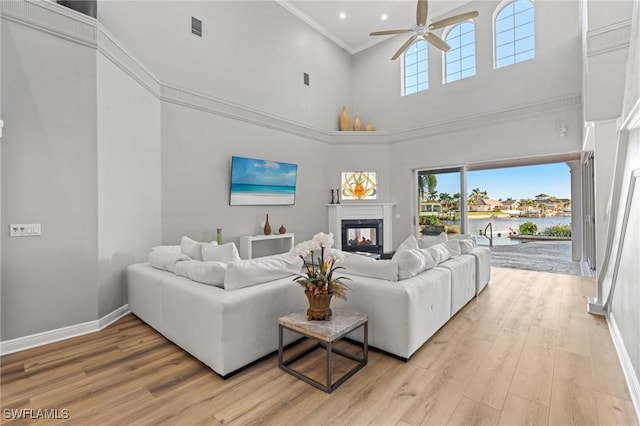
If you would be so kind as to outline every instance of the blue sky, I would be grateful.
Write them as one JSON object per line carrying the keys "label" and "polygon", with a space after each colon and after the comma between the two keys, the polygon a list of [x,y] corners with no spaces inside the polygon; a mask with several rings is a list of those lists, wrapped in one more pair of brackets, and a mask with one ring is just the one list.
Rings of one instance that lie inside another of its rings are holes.
{"label": "blue sky", "polygon": [[[570,191],[570,168],[564,163],[555,163],[551,164],[473,171],[468,172],[467,179],[467,185],[469,193],[474,187],[486,191],[490,199],[506,199],[510,197],[517,200],[525,198],[533,198],[538,194],[543,193],[560,198],[571,198]],[[437,174],[438,185],[436,189],[439,193],[446,192],[452,195],[459,192],[459,174],[455,173]]]}
{"label": "blue sky", "polygon": [[293,164],[263,160],[234,156],[232,162],[232,183],[243,184],[273,185],[288,186],[296,186],[297,165]]}

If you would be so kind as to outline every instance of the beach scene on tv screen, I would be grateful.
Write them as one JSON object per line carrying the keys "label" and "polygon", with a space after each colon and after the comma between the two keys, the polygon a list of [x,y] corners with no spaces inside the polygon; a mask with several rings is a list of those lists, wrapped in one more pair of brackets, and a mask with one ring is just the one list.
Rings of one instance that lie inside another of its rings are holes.
{"label": "beach scene on tv screen", "polygon": [[232,162],[230,205],[291,205],[295,203],[295,196],[297,173],[297,165],[293,164],[234,156]]}

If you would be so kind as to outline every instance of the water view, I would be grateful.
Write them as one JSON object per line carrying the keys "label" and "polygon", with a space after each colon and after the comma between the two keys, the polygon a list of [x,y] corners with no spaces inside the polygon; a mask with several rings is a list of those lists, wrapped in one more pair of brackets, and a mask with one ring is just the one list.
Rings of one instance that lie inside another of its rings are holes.
{"label": "water view", "polygon": [[[468,218],[468,228],[467,232],[475,236],[479,245],[488,245],[490,239],[480,236],[480,231],[484,231],[488,224],[492,222],[493,232],[493,245],[520,244],[522,241],[508,238],[510,232],[518,231],[520,224],[529,221],[537,225],[538,232],[542,232],[546,228],[556,225],[570,225],[572,220],[571,216],[554,216],[552,217],[531,218],[523,217],[499,218]],[[455,223],[459,224],[459,221]]]}

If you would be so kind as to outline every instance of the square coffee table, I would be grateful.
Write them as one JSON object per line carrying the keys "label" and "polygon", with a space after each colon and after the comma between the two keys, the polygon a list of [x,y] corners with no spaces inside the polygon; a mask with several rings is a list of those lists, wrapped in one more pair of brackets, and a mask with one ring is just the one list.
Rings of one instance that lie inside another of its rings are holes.
{"label": "square coffee table", "polygon": [[[308,383],[326,392],[330,393],[368,363],[368,315],[337,308],[332,310],[333,314],[330,321],[307,321],[306,310],[294,312],[279,319],[279,347],[278,364],[279,368]],[[288,366],[319,348],[326,348],[326,384],[321,383]],[[299,353],[287,360],[283,360],[283,332],[285,328],[311,339],[316,340],[316,344],[309,348]],[[363,354],[361,358],[334,347],[334,343],[359,327],[364,327]],[[332,384],[332,353],[345,357],[359,363]]]}

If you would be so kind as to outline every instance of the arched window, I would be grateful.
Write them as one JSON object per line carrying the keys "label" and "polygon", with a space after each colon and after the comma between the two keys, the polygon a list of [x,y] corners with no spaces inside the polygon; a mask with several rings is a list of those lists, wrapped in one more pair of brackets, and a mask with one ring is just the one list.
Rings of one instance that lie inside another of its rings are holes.
{"label": "arched window", "polygon": [[534,6],[532,1],[526,0],[516,0],[508,4],[499,11],[495,18],[495,68],[499,68],[527,60],[535,57],[534,22]]}
{"label": "arched window", "polygon": [[410,95],[428,89],[428,70],[427,47],[427,42],[423,40],[419,40],[412,44],[405,52],[403,57],[404,61],[404,78],[403,95]]}
{"label": "arched window", "polygon": [[448,83],[472,76],[476,75],[475,54],[475,36],[474,23],[470,22],[464,22],[452,28],[448,33],[445,40],[451,48],[445,55],[445,83]]}

